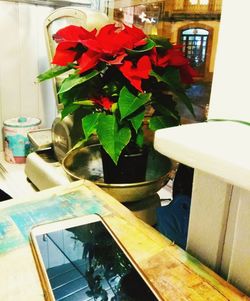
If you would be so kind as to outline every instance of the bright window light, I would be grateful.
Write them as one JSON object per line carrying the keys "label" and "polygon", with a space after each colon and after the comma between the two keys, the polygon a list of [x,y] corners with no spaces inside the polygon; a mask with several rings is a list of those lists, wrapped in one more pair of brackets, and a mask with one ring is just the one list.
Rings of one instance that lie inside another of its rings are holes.
{"label": "bright window light", "polygon": [[209,0],[189,0],[192,6],[193,5],[208,5],[209,4]]}

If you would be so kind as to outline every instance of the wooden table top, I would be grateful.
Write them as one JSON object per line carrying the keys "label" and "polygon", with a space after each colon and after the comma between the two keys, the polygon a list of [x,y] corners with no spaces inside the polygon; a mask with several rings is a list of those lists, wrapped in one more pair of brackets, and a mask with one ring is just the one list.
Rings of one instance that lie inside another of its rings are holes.
{"label": "wooden table top", "polygon": [[91,182],[82,180],[70,184],[64,187],[58,187],[35,193],[29,196],[0,203],[0,281],[1,285],[0,300],[37,301],[44,300],[44,294],[30,246],[29,237],[30,230],[34,225],[95,213],[102,215],[114,233],[118,236],[120,241],[150,281],[155,289],[160,293],[162,300],[214,300],[218,301],[235,300],[250,300],[250,299],[202,264],[163,236],[153,228],[137,218],[124,206]]}

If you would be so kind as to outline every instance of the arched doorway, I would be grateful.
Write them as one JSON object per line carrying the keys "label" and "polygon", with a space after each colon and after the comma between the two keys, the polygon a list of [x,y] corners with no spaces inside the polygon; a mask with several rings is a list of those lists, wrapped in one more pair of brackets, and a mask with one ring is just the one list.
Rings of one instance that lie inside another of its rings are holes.
{"label": "arched doorway", "polygon": [[212,37],[213,29],[205,25],[197,23],[195,24],[190,24],[186,26],[179,28],[178,35],[178,42],[183,45],[183,50],[185,54],[190,60],[193,67],[198,71],[199,77],[206,79],[211,79],[211,75],[209,72],[209,66],[210,62]]}
{"label": "arched doorway", "polygon": [[209,34],[207,30],[199,28],[191,28],[189,29],[183,30],[181,34],[181,41],[185,55],[190,60],[191,64],[198,72],[200,76],[204,76],[205,72],[205,65],[207,53],[207,45]]}

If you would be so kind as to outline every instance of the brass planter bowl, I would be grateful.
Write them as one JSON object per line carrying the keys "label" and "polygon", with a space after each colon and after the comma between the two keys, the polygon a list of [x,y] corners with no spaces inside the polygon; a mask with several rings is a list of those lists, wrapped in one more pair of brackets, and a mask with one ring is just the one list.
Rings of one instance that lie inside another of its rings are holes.
{"label": "brass planter bowl", "polygon": [[86,179],[93,182],[105,191],[121,202],[131,202],[141,200],[155,194],[158,191],[169,181],[168,173],[171,168],[171,160],[162,155],[152,148],[149,151],[146,175],[146,181],[136,183],[110,184],[104,183],[103,174],[102,161],[100,151],[100,145],[95,144],[93,145],[73,149],[68,152],[62,162],[62,165],[66,173],[74,180]]}

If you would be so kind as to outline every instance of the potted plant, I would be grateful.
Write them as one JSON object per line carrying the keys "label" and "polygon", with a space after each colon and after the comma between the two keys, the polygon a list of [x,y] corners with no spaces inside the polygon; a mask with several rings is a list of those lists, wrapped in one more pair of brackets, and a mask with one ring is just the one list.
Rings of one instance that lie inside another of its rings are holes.
{"label": "potted plant", "polygon": [[[129,165],[126,159],[124,164],[122,157],[128,157],[131,153],[134,160],[132,164],[132,170],[142,170],[141,166],[136,168],[134,164],[139,157],[145,157],[133,153],[145,150],[144,124],[147,119],[149,129],[153,131],[161,128],[180,125],[180,117],[176,107],[177,100],[183,102],[191,113],[194,114],[191,102],[185,92],[187,86],[192,82],[195,71],[191,68],[188,59],[184,57],[181,46],[172,44],[165,38],[145,35],[141,29],[123,24],[107,24],[99,30],[88,31],[82,27],[71,25],[57,31],[53,38],[58,45],[52,62],[53,67],[37,77],[40,82],[63,74],[67,75],[62,82],[58,92],[59,100],[64,107],[61,113],[62,118],[79,110],[85,110],[85,115],[82,119],[83,138],[81,142],[88,140],[92,135],[96,134],[103,149],[103,156],[109,158],[113,167],[108,168],[114,174],[113,168],[117,168],[123,163],[122,170]],[[125,179],[130,178],[130,174],[125,174]],[[151,113],[145,117],[149,107]],[[108,178],[106,182],[113,183]],[[140,181],[140,178],[133,181]]]}

